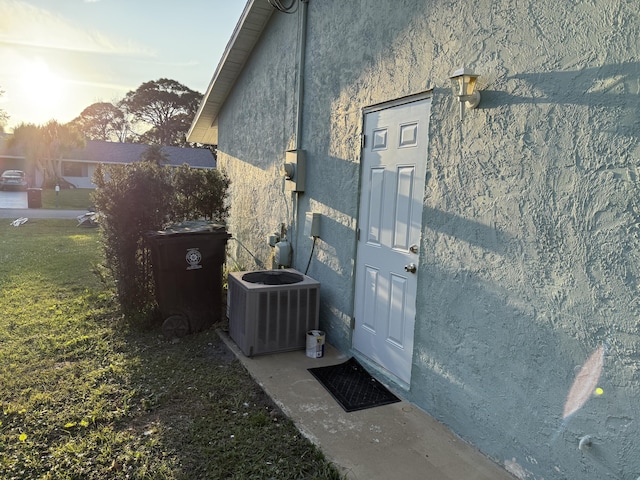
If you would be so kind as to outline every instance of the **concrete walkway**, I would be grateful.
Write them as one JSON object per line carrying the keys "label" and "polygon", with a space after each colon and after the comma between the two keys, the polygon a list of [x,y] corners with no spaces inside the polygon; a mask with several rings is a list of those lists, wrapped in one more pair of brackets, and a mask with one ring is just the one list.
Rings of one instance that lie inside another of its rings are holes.
{"label": "concrete walkway", "polygon": [[304,351],[298,351],[247,358],[224,332],[221,336],[254,378],[306,436],[319,446],[327,458],[336,464],[348,479],[359,480],[515,480],[511,475],[454,435],[444,426],[413,405],[404,401],[390,405],[346,413],[314,377],[308,372],[307,368],[341,363],[348,360],[328,344],[325,348],[325,356],[320,359],[308,358]]}
{"label": "concrete walkway", "polygon": [[26,191],[0,191],[0,208],[21,209],[26,209],[28,206],[28,195]]}

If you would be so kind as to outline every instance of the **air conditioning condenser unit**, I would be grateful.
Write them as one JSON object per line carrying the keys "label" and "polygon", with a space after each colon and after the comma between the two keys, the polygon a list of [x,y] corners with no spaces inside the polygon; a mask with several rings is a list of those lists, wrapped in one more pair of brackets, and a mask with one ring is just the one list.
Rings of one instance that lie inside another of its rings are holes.
{"label": "air conditioning condenser unit", "polygon": [[229,332],[231,337],[245,355],[250,356],[301,349],[306,348],[306,332],[318,329],[319,321],[319,304],[320,286],[319,282],[293,269],[281,269],[250,272],[230,272],[228,278],[228,302]]}

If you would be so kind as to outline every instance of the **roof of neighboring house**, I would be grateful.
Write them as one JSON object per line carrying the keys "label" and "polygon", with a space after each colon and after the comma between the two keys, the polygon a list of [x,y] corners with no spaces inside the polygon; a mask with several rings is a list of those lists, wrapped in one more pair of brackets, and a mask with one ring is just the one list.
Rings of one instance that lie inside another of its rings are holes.
{"label": "roof of neighboring house", "polygon": [[[64,155],[63,160],[96,163],[131,163],[140,160],[141,156],[149,146],[144,144],[120,143],[88,140],[84,148],[74,150]],[[167,165],[178,166],[188,163],[191,167],[206,168],[216,168],[216,160],[210,149],[167,146],[163,146],[162,151],[168,159]]]}
{"label": "roof of neighboring house", "polygon": [[188,141],[192,142],[215,145],[218,143],[218,133],[217,118],[221,108],[225,101],[272,14],[275,9],[265,0],[249,0],[248,1],[204,96],[187,136]]}
{"label": "roof of neighboring house", "polygon": [[[90,163],[132,163],[140,160],[142,154],[150,146],[145,144],[137,144],[87,140],[84,148],[78,148],[64,155],[63,160]],[[216,160],[210,149],[167,146],[163,146],[162,151],[168,159],[167,165],[178,166],[185,164],[198,168],[216,168]],[[6,135],[0,135],[0,157],[9,158],[24,158],[21,147],[15,146],[10,149],[6,148]]]}

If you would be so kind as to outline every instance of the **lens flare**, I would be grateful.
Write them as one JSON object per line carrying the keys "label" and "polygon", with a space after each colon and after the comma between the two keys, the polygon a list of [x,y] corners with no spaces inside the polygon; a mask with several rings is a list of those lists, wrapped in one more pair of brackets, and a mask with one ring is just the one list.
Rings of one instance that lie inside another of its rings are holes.
{"label": "lens flare", "polygon": [[567,397],[564,408],[563,415],[563,419],[567,418],[582,407],[597,389],[596,386],[602,372],[604,361],[604,346],[601,345],[594,351],[584,364],[574,380]]}

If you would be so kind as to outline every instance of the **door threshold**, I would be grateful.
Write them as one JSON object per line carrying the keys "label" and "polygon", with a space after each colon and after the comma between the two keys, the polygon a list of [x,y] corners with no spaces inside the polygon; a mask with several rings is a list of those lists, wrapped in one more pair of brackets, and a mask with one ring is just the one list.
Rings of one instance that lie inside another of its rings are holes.
{"label": "door threshold", "polygon": [[410,389],[410,384],[402,380],[391,372],[356,350],[351,348],[350,354],[358,360],[369,372],[373,376],[385,386],[405,399]]}

